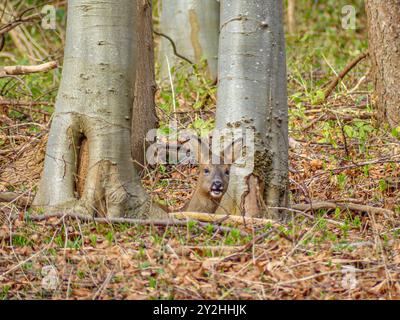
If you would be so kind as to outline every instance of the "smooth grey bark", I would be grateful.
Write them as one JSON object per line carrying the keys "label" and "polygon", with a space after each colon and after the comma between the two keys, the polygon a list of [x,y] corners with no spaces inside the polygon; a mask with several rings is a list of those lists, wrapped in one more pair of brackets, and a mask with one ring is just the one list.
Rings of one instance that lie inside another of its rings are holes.
{"label": "smooth grey bark", "polygon": [[285,45],[283,21],[283,2],[274,0],[222,0],[219,55],[219,78],[216,123],[216,129],[233,128],[255,129],[254,168],[233,165],[229,187],[217,213],[228,212],[234,214],[245,214],[251,216],[265,216],[275,218],[281,217],[283,213],[270,207],[287,207],[288,166],[288,114]]}
{"label": "smooth grey bark", "polygon": [[[220,15],[219,6],[219,1],[215,0],[162,0],[162,5],[159,28],[160,32],[168,36],[174,41],[178,53],[197,64],[204,58],[207,62],[207,71],[210,78],[214,80],[217,78],[217,72],[218,44]],[[171,67],[179,65],[183,60],[175,56],[170,41],[162,37],[158,58],[160,66],[160,73],[162,78],[168,78],[168,67],[166,61],[166,56],[168,57]]]}
{"label": "smooth grey bark", "polygon": [[[117,5],[113,0],[70,0],[68,4],[68,13],[67,30],[63,75],[56,102],[56,108],[49,136],[45,160],[45,165],[38,192],[33,205],[43,207],[47,210],[71,210],[93,215],[98,214],[112,217],[157,215],[163,212],[157,207],[152,206],[151,200],[142,187],[132,162],[130,145],[131,119],[135,73],[136,50],[135,35],[136,0],[119,0]],[[82,196],[78,195],[76,186],[83,177],[77,177],[78,160],[88,158],[86,175]],[[84,158],[79,156],[80,145],[87,140],[88,155]]]}

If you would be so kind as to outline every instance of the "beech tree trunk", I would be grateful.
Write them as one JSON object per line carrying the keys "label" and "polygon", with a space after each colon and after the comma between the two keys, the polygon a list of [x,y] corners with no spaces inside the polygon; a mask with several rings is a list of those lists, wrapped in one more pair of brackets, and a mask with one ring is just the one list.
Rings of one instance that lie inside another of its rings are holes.
{"label": "beech tree trunk", "polygon": [[[162,210],[154,206],[140,183],[131,158],[131,119],[134,91],[136,52],[135,26],[136,20],[136,1],[128,0],[119,0],[117,5],[113,0],[69,0],[68,8],[67,35],[62,79],[58,94],[46,152],[45,165],[38,192],[33,205],[43,207],[47,210],[68,210],[93,215],[99,214],[111,217],[126,216],[157,216],[163,214]],[[78,168],[88,168],[79,172],[86,176],[80,197],[75,186],[84,178],[77,175]],[[87,146],[87,156],[79,156],[81,143]],[[87,161],[86,165],[78,161]]]}
{"label": "beech tree trunk", "polygon": [[154,100],[156,89],[154,62],[154,51],[152,19],[152,7],[151,0],[137,0],[138,17],[137,18],[137,42],[138,52],[137,69],[135,87],[135,95],[132,119],[132,155],[134,160],[143,165],[145,162],[145,151],[147,146],[145,138],[148,131],[158,127],[158,122]]}
{"label": "beech tree trunk", "polygon": [[372,71],[374,80],[379,120],[384,123],[388,123],[391,128],[395,128],[400,126],[400,0],[366,0],[366,9],[368,20],[369,50],[372,66]]}
{"label": "beech tree trunk", "polygon": [[[220,17],[219,4],[218,0],[163,0],[162,4],[159,31],[168,36],[174,41],[178,53],[187,58],[194,63],[199,64],[202,59],[206,59],[208,67],[207,70],[211,79],[215,80],[217,77],[217,69],[219,26]],[[168,78],[168,67],[166,61],[166,56],[168,57],[171,67],[179,65],[183,60],[174,55],[173,48],[169,40],[162,37],[158,60],[161,67],[160,72],[162,78]]]}
{"label": "beech tree trunk", "polygon": [[288,19],[288,31],[290,34],[294,34],[296,29],[296,0],[288,0],[288,11],[287,15]]}
{"label": "beech tree trunk", "polygon": [[228,190],[222,201],[217,213],[228,213],[252,216],[265,216],[271,218],[281,218],[284,212],[273,207],[287,207],[288,164],[288,114],[285,45],[283,18],[283,1],[269,0],[221,0],[221,16],[219,62],[219,76],[216,129],[233,128],[241,128],[255,131],[254,152],[254,166],[233,166]]}

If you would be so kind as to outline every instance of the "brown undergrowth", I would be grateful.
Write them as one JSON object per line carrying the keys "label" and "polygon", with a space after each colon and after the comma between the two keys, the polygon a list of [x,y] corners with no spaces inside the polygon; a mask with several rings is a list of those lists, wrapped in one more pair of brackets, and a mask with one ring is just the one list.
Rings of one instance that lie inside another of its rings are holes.
{"label": "brown undergrowth", "polygon": [[[43,222],[23,221],[23,211],[10,203],[1,204],[3,225],[0,229],[0,297],[16,299],[31,298],[111,299],[115,298],[234,299],[341,299],[399,298],[399,228],[397,216],[400,149],[396,140],[388,134],[375,129],[364,141],[349,138],[340,127],[358,120],[359,107],[346,97],[338,97],[330,100],[326,106],[338,105],[333,116],[321,106],[307,109],[304,116],[292,115],[292,127],[303,133],[300,138],[294,129],[292,135],[298,142],[289,153],[292,203],[310,203],[320,200],[354,203],[389,209],[394,213],[390,216],[347,210],[312,210],[307,212],[293,211],[293,221],[278,228],[270,226],[252,228],[252,226],[236,227],[250,234],[244,237],[234,228],[229,232],[214,232],[212,228],[191,222],[184,227],[161,227],[96,224],[67,219],[52,218]],[[41,135],[32,135],[20,128],[9,131],[1,137],[5,141],[0,158],[0,174],[1,188],[27,194],[34,193],[43,161],[46,130],[45,125]],[[153,197],[177,210],[188,198],[196,182],[196,169],[183,166],[167,166],[163,169],[147,167],[142,173],[144,185]],[[326,126],[333,121],[335,128]],[[366,145],[367,153],[359,143]]]}
{"label": "brown undergrowth", "polygon": [[[349,62],[364,52],[366,35],[362,12],[355,31],[343,30],[336,20],[347,1],[316,2],[315,9],[300,8],[298,14],[298,35],[287,36],[290,108],[290,135],[296,142],[290,150],[290,194],[292,203],[307,205],[292,211],[293,221],[280,225],[231,225],[221,222],[227,228],[216,230],[213,226],[190,221],[182,226],[149,226],[78,221],[72,218],[55,217],[39,222],[30,221],[30,208],[17,207],[14,203],[0,203],[0,299],[276,299],[400,299],[400,241],[399,208],[400,158],[399,129],[390,132],[373,120],[375,113],[371,85],[368,81],[368,58],[361,62],[343,79],[325,102],[317,105],[324,96],[324,91]],[[0,99],[0,191],[13,191],[30,198],[34,195],[43,164],[47,132],[59,76],[53,74],[2,80]],[[176,111],[168,84],[160,84],[156,99],[161,126],[176,118],[180,127],[212,127],[216,100],[215,87],[202,81],[193,82],[175,73]],[[153,198],[177,211],[188,199],[196,184],[197,172],[196,167],[161,165],[156,167],[147,166],[141,173],[143,184]],[[44,56],[62,57],[63,24],[59,24],[60,40],[36,42],[51,50]],[[34,50],[22,49],[8,51],[7,65],[15,64]],[[360,205],[387,210],[359,210]],[[329,201],[329,206],[312,206],[320,201]]]}

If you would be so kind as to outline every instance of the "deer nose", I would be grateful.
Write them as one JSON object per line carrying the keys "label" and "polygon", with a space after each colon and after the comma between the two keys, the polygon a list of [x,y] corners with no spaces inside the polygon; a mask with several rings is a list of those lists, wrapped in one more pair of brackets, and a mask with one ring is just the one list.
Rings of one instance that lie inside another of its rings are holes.
{"label": "deer nose", "polygon": [[223,187],[222,181],[216,180],[218,181],[214,181],[212,187],[218,190],[221,190]]}

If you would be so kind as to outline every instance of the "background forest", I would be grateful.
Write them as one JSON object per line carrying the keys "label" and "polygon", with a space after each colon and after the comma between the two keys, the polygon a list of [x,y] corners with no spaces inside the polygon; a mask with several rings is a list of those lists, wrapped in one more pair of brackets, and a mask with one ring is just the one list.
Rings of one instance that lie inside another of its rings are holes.
{"label": "background forest", "polygon": [[[363,0],[305,0],[296,2],[294,30],[286,30],[286,45],[289,115],[289,136],[293,139],[289,153],[290,200],[293,204],[290,222],[262,221],[249,225],[238,220],[219,221],[219,224],[189,220],[178,226],[97,223],[56,217],[37,222],[29,219],[33,211],[27,206],[36,192],[43,166],[45,149],[56,96],[60,84],[66,29],[66,0],[44,2],[56,6],[56,30],[43,30],[35,16],[32,23],[23,23],[6,34],[4,46],[0,52],[0,192],[11,192],[23,195],[11,201],[0,200],[0,233],[0,299],[344,299],[399,298],[400,226],[397,218],[400,211],[399,181],[400,131],[376,120],[374,88],[370,75],[371,65],[368,56],[358,62],[325,100],[324,94],[332,81],[353,60],[368,51],[367,20]],[[155,103],[160,128],[168,132],[171,119],[176,119],[180,127],[211,130],[215,127],[216,83],[206,77],[204,65],[196,65],[188,75],[191,66],[182,61],[171,69],[172,82],[160,76],[160,65],[158,60],[155,67],[157,88]],[[154,200],[174,211],[179,211],[195,189],[199,170],[193,165],[161,165],[141,167],[140,174],[143,185]],[[3,1],[0,5],[0,27],[30,8],[29,16],[41,11],[44,1]],[[1,77],[1,66],[32,65],[56,60],[59,66],[51,71],[8,77]],[[356,9],[356,29],[344,28],[342,7],[350,5]],[[153,20],[155,30],[159,30],[160,3],[153,1]],[[163,36],[155,35],[156,57]]]}

